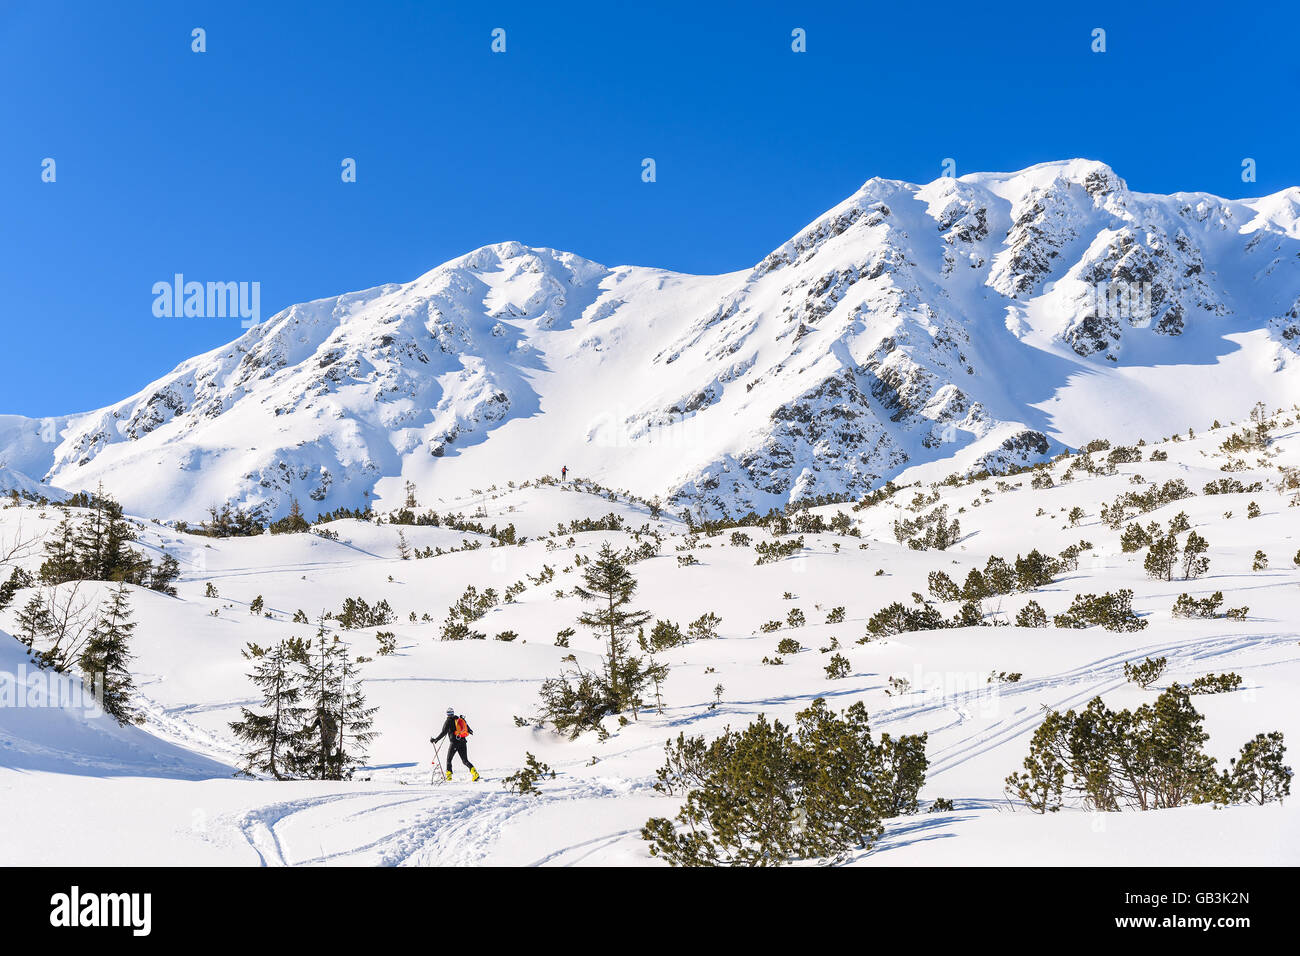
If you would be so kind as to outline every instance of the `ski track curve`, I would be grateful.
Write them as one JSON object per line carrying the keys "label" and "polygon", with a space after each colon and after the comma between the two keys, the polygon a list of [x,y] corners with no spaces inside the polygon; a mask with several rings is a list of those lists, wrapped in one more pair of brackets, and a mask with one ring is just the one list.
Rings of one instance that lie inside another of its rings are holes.
{"label": "ski track curve", "polygon": [[[272,803],[224,818],[220,823],[236,832],[255,851],[261,866],[366,865],[391,866],[474,866],[488,862],[507,825],[556,801],[613,798],[627,791],[593,783],[577,783],[570,786],[545,790],[540,796],[525,796],[475,785],[461,788],[436,786],[422,793],[388,788],[311,796]],[[353,844],[327,851],[300,845],[284,831],[302,823],[304,842],[326,825],[327,832],[335,836],[356,831],[369,834]],[[540,866],[586,847],[586,852],[573,863],[634,831],[627,830],[558,849],[529,865]],[[309,821],[307,816],[326,818]]]}

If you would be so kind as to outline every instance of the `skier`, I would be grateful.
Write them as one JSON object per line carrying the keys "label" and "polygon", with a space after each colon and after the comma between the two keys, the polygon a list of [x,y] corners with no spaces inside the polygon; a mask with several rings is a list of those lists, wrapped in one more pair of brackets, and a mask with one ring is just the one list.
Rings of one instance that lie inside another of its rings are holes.
{"label": "skier", "polygon": [[467,755],[467,737],[473,733],[463,716],[457,715],[454,708],[449,707],[446,712],[446,720],[440,733],[436,738],[430,738],[430,743],[435,744],[445,736],[449,743],[445,774],[448,781],[452,780],[452,765],[453,757],[458,754],[463,762],[469,768],[473,782],[479,780],[480,776],[476,769],[470,762]]}
{"label": "skier", "polygon": [[567,477],[567,465],[562,466],[562,480],[565,480]]}

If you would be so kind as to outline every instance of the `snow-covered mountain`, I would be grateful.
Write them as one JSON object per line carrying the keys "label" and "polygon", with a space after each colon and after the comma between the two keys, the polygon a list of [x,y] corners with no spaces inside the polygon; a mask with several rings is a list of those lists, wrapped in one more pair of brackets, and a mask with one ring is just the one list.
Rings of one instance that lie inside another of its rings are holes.
{"label": "snow-covered mountain", "polygon": [[1102,434],[1133,440],[1242,416],[1257,400],[1280,404],[1300,386],[1300,187],[1255,200],[1227,200],[1201,193],[1141,194],[1099,162],[1071,159],[1007,174],[974,174],[917,185],[875,178],[750,269],[706,278],[635,266],[605,267],[575,255],[508,242],[479,249],[407,282],[291,306],[223,348],[195,357],[122,402],[90,413],[40,420],[0,415],[0,465],[64,489],[104,486],[134,512],[195,519],[227,500],[280,516],[297,497],[308,514],[373,501],[395,508],[412,480],[424,505],[468,489],[570,468],[570,472],[710,514],[747,512],[817,495],[855,495],[908,469],[948,472],[1027,462]]}

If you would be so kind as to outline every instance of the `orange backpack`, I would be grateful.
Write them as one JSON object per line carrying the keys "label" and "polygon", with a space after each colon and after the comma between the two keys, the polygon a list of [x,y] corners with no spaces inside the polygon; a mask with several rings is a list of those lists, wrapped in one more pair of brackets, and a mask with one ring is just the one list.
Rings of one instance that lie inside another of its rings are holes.
{"label": "orange backpack", "polygon": [[464,718],[458,716],[455,721],[455,735],[459,738],[466,738],[469,734],[469,730],[468,725]]}

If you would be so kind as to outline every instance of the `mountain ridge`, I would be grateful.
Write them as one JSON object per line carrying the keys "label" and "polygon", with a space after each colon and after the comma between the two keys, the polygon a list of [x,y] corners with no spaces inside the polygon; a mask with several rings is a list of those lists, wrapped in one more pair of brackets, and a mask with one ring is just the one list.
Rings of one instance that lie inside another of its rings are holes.
{"label": "mountain ridge", "polygon": [[570,470],[708,516],[756,511],[816,496],[854,496],[913,469],[948,472],[1026,464],[1112,429],[1155,437],[1213,417],[1240,417],[1255,401],[1293,394],[1300,338],[1300,187],[1249,200],[1226,200],[1203,193],[1137,194],[1103,162],[1069,159],[1010,173],[974,173],[920,185],[875,177],[747,270],[699,277],[642,266],[605,266],[572,253],[507,241],[478,248],[410,280],[292,305],[225,346],[187,360],[133,395],[101,410],[43,420],[0,415],[0,464],[49,486],[106,488],[137,512],[192,520],[225,501],[277,518],[298,498],[306,511],[401,504],[405,482],[415,482],[423,504],[468,488]]}

